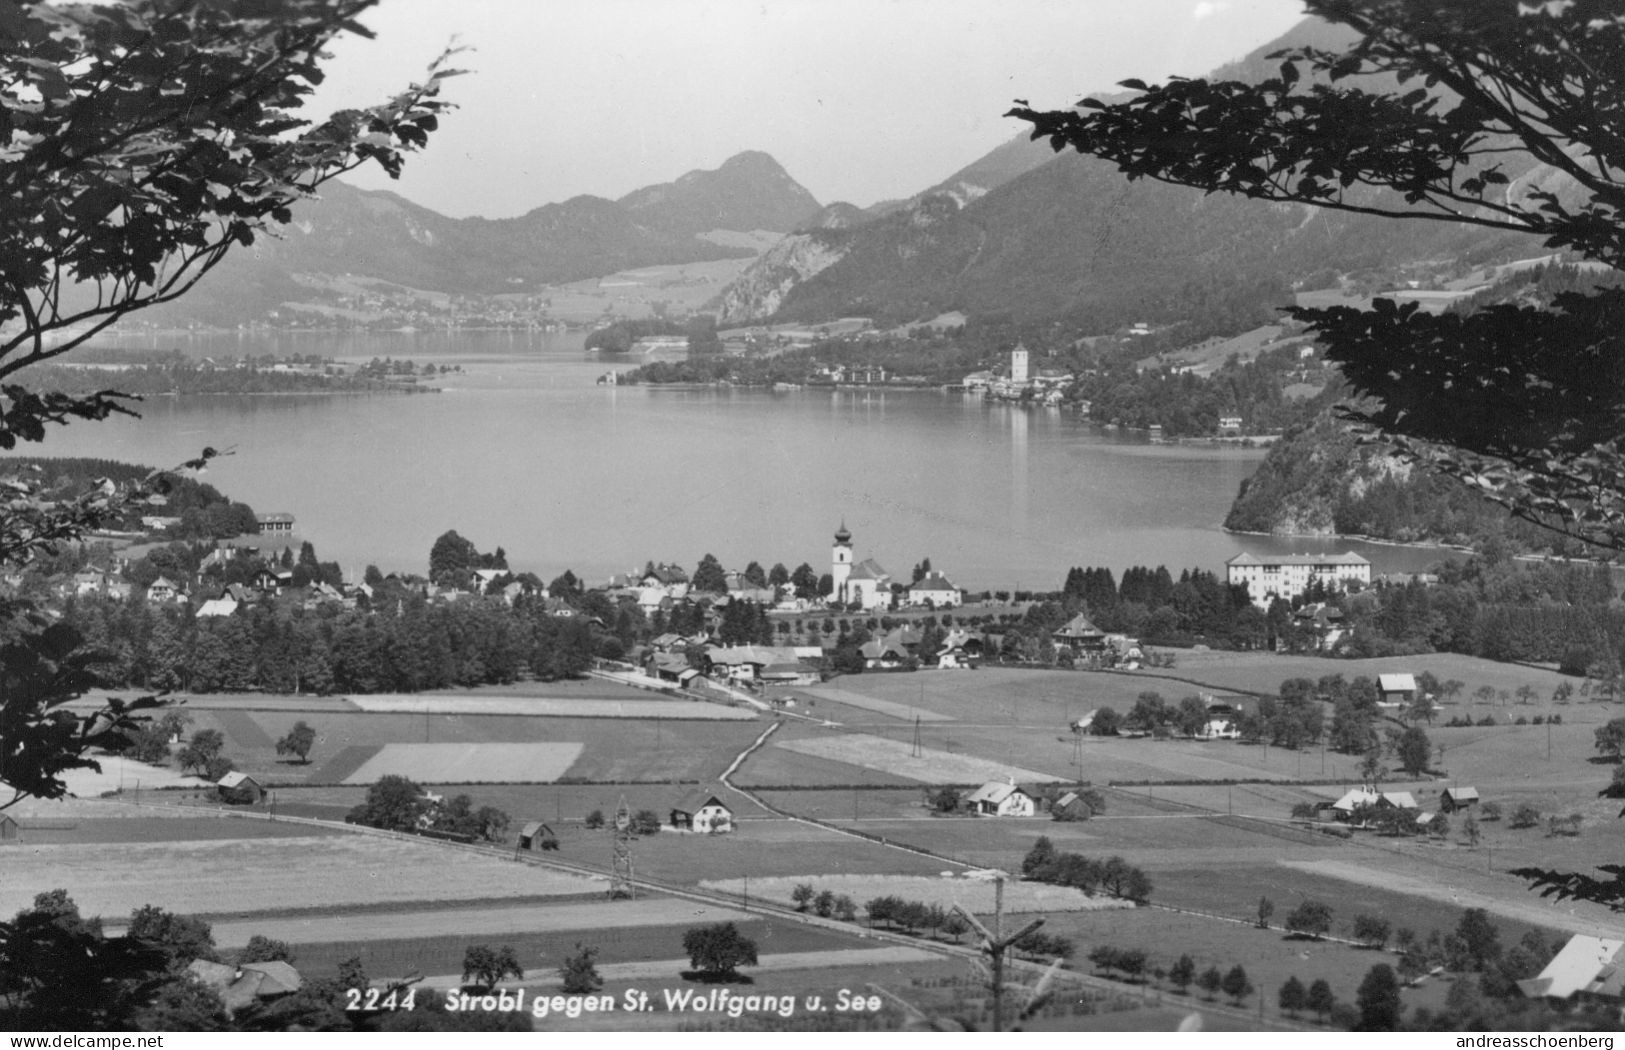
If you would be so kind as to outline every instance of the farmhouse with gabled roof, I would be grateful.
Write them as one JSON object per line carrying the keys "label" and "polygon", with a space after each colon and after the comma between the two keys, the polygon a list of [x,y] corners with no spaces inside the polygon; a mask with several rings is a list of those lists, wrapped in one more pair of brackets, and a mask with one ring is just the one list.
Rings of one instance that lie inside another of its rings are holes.
{"label": "farmhouse with gabled roof", "polygon": [[670,813],[670,823],[674,829],[708,833],[725,833],[733,830],[733,815],[731,809],[714,794],[702,791],[691,793],[674,805]]}
{"label": "farmhouse with gabled roof", "polygon": [[963,809],[983,815],[1021,817],[1033,816],[1036,811],[1036,803],[1033,797],[1010,781],[990,781],[965,798],[962,803]]}
{"label": "farmhouse with gabled roof", "polygon": [[1625,998],[1625,940],[1580,934],[1573,936],[1536,977],[1516,982],[1525,997],[1540,997],[1563,1000],[1578,998],[1618,1003]]}

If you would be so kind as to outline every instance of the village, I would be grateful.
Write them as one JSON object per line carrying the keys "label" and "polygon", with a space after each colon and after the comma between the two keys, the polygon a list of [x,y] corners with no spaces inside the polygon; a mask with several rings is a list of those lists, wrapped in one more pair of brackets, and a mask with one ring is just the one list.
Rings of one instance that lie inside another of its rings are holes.
{"label": "village", "polygon": [[[84,566],[49,583],[71,622],[141,609],[197,644],[212,637],[266,656],[278,630],[309,635],[290,690],[191,680],[157,741],[75,781],[76,802],[27,804],[0,819],[0,837],[26,874],[0,905],[15,910],[48,881],[109,922],[148,904],[211,921],[222,953],[264,936],[288,946],[283,958],[231,968],[201,960],[197,975],[243,1009],[269,1009],[352,955],[386,987],[479,988],[478,971],[457,971],[467,949],[501,939],[519,961],[489,985],[546,989],[559,941],[595,937],[603,981],[618,994],[653,972],[677,979],[682,928],[653,903],[685,899],[764,944],[755,980],[767,991],[827,982],[830,997],[867,981],[924,1010],[987,1019],[995,1007],[982,984],[952,976],[977,937],[953,909],[1045,919],[1045,931],[1010,948],[1016,976],[1059,957],[1071,992],[1031,1021],[1065,1027],[1078,1012],[1131,1012],[1149,1029],[1194,1011],[1212,1025],[1312,1026],[1279,986],[1319,966],[1336,995],[1316,1021],[1348,1022],[1348,1000],[1370,969],[1376,915],[1406,1003],[1450,1017],[1469,985],[1491,987],[1494,1010],[1613,1009],[1606,972],[1622,942],[1605,910],[1559,907],[1511,872],[1557,863],[1585,871],[1618,837],[1587,761],[1612,721],[1612,696],[1577,694],[1561,673],[1453,655],[1326,661],[1342,627],[1324,596],[1373,585],[1370,562],[1356,555],[1234,556],[1223,577],[1258,611],[1292,603],[1310,652],[1167,650],[1101,627],[1067,595],[968,594],[927,560],[896,580],[841,523],[822,571],[655,564],[588,586],[567,573],[547,584],[449,532],[425,576],[345,573],[319,561],[289,512],[256,514],[256,535],[221,542],[137,590],[135,560]],[[452,628],[475,613],[547,635],[501,678],[447,679],[419,690],[353,689],[354,639],[376,637],[375,663],[415,616]],[[268,851],[250,916],[235,897],[196,897],[176,874],[229,871],[230,845],[246,837]],[[1451,953],[1458,917],[1501,924],[1521,952],[1492,962]],[[1197,969],[1246,970],[1221,1000],[1178,983],[1188,955]],[[1013,634],[1045,603],[1062,610],[1041,657]],[[144,862],[118,877],[87,863],[110,834]],[[369,923],[312,924],[302,910],[386,909]],[[357,876],[387,858],[393,874],[385,887]],[[381,817],[390,791],[408,816]],[[895,1005],[863,1023],[898,1024]],[[1156,944],[1191,946],[1161,960]]]}

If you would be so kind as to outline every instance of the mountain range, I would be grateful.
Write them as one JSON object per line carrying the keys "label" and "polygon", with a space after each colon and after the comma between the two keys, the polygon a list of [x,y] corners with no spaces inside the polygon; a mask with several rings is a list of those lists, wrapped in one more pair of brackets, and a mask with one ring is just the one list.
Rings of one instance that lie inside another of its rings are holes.
{"label": "mountain range", "polygon": [[[1423,260],[1474,260],[1542,251],[1536,238],[1436,222],[1399,222],[1296,205],[1271,204],[1144,180],[1129,182],[1111,163],[1020,137],[906,202],[869,211],[869,222],[824,222],[798,231],[771,248],[720,295],[717,305],[723,326],[765,321],[817,322],[843,316],[869,316],[890,324],[921,320],[952,310],[975,316],[998,314],[1020,321],[1064,321],[1095,332],[1139,321],[1169,323],[1204,314],[1211,330],[1238,330],[1271,318],[1273,309],[1288,300],[1290,286],[1311,274],[1385,268]],[[1276,73],[1273,51],[1305,45],[1334,50],[1352,43],[1352,34],[1317,20],[1306,20],[1286,35],[1212,74],[1217,78],[1256,81]],[[1507,173],[1519,179],[1541,174],[1508,165]]]}
{"label": "mountain range", "polygon": [[[720,232],[766,231],[786,235],[753,262],[710,304],[722,326],[766,322],[822,322],[845,316],[870,316],[885,324],[919,321],[950,311],[1028,321],[1057,321],[1095,332],[1137,321],[1167,323],[1201,314],[1209,330],[1240,330],[1268,319],[1307,274],[1387,268],[1421,260],[1480,260],[1541,251],[1535,238],[1440,223],[1401,223],[1293,205],[1274,205],[1148,181],[1129,182],[1110,164],[1018,136],[911,198],[861,208],[841,201],[822,206],[767,153],[743,152],[711,171],[698,171],[612,199],[583,195],[502,220],[448,218],[388,192],[368,192],[332,181],[275,236],[233,255],[192,294],[141,319],[234,325],[260,318],[280,303],[309,298],[309,286],[345,274],[455,295],[523,292],[642,266],[754,257],[756,252]],[[1311,20],[1213,75],[1251,81],[1274,73],[1271,51],[1299,45],[1338,47],[1351,39],[1323,22]]]}
{"label": "mountain range", "polygon": [[785,233],[809,222],[820,212],[820,204],[766,153],[746,151],[710,171],[692,171],[669,183],[642,188],[617,200],[587,195],[545,205],[512,219],[450,218],[387,191],[363,191],[336,179],[324,185],[319,198],[296,205],[292,222],[246,249],[231,253],[208,278],[182,299],[139,315],[146,323],[236,325],[257,320],[282,303],[310,299],[310,286],[340,275],[384,281],[420,290],[457,294],[490,294],[540,291],[543,286],[593,278],[640,266],[752,257],[755,251],[707,238],[717,231]]}

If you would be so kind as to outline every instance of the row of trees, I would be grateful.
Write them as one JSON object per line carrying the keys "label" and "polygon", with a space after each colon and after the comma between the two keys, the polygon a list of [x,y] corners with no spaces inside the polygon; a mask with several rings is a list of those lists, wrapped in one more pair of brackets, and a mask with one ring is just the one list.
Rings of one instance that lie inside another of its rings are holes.
{"label": "row of trees", "polygon": [[[845,921],[855,921],[857,908],[855,902],[850,896],[843,894],[838,895],[828,888],[818,889],[811,883],[803,883],[795,886],[791,896],[799,911],[806,912],[810,908],[821,918],[835,917]],[[871,907],[869,914],[871,924],[877,919],[877,913]]]}
{"label": "row of trees", "polygon": [[1121,856],[1113,856],[1103,861],[1068,852],[1058,851],[1047,836],[1039,836],[1022,860],[1021,877],[1035,881],[1076,888],[1092,896],[1099,892],[1140,904],[1148,902],[1152,889],[1151,881],[1142,869],[1129,864]]}

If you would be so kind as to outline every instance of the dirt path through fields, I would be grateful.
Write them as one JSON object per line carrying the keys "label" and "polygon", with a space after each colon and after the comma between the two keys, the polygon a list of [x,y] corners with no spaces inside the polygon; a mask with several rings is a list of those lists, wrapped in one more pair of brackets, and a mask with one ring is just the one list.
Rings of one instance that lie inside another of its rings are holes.
{"label": "dirt path through fields", "polygon": [[[1405,873],[1390,867],[1380,869],[1346,861],[1332,860],[1283,860],[1277,862],[1289,868],[1457,905],[1465,908],[1478,907],[1496,915],[1550,928],[1613,938],[1625,938],[1618,918],[1595,905],[1579,902],[1556,903],[1530,892],[1524,900],[1507,899],[1505,879],[1454,870],[1437,873]],[[1383,863],[1393,865],[1399,858],[1388,858]]]}

